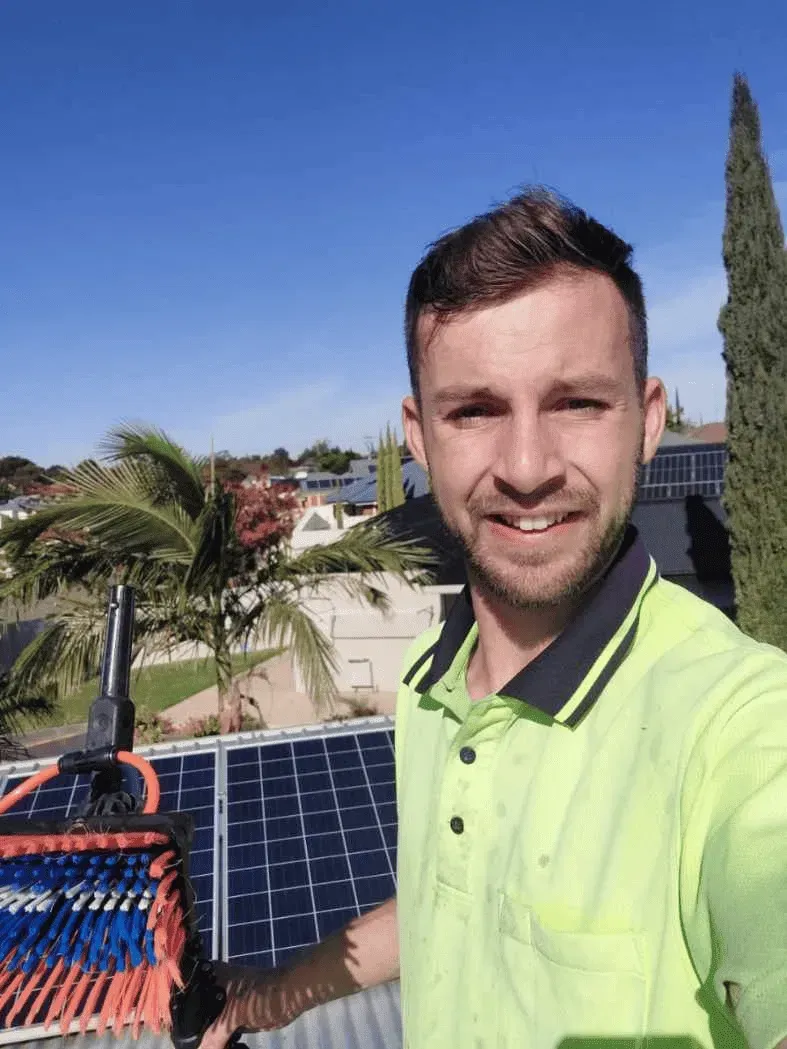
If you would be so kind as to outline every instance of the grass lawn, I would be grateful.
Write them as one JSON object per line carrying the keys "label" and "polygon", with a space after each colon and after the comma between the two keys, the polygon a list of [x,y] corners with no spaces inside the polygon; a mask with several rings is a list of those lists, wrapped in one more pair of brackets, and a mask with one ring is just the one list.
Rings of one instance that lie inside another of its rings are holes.
{"label": "grass lawn", "polygon": [[[153,665],[132,671],[130,693],[137,709],[144,707],[153,712],[162,711],[197,692],[215,684],[215,661],[211,659],[198,659]],[[35,727],[81,723],[87,720],[89,707],[98,692],[98,678],[88,682],[77,691],[59,702],[52,716]],[[238,674],[280,653],[281,649],[270,649],[232,656],[233,672]]]}

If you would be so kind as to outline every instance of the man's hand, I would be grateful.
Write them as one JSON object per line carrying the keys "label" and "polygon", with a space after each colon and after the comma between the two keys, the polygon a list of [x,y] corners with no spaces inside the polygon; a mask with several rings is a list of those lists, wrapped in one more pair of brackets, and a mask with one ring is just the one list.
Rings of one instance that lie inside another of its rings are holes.
{"label": "man's hand", "polygon": [[227,990],[227,1003],[221,1016],[205,1034],[200,1049],[223,1049],[236,1030],[269,1031],[286,1026],[309,1008],[397,978],[399,974],[399,960],[396,900],[390,899],[380,906],[356,919],[286,969],[267,970],[216,964],[216,982]]}
{"label": "man's hand", "polygon": [[227,991],[227,1002],[221,1015],[205,1034],[199,1049],[223,1049],[238,1028],[253,1031],[271,1031],[286,1026],[308,1007],[306,1001],[297,1001],[297,996],[289,985],[287,972],[282,970],[266,970],[215,963],[216,982]]}

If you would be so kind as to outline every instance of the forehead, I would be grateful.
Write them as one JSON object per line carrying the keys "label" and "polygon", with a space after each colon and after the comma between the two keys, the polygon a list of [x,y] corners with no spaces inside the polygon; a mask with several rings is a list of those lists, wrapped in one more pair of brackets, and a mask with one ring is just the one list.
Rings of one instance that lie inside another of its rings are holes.
{"label": "forehead", "polygon": [[586,371],[603,372],[614,378],[634,378],[630,320],[625,300],[612,281],[603,274],[592,273],[558,277],[505,302],[458,314],[439,322],[433,314],[422,315],[418,324],[421,384],[440,385],[460,378],[488,382],[527,378],[533,382],[567,378]]}

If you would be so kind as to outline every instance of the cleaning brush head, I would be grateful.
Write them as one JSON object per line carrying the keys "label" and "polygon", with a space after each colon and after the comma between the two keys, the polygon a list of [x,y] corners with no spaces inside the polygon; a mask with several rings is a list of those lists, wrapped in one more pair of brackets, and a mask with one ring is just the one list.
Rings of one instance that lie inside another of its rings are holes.
{"label": "cleaning brush head", "polygon": [[5,1027],[56,1026],[60,1032],[112,1029],[116,1035],[129,1024],[136,1038],[143,1026],[156,1033],[170,1029],[172,993],[185,988],[189,975],[189,961],[199,954],[199,938],[192,919],[193,906],[184,864],[191,830],[187,816],[104,817],[61,823],[38,823],[10,818],[0,819],[0,1022]]}

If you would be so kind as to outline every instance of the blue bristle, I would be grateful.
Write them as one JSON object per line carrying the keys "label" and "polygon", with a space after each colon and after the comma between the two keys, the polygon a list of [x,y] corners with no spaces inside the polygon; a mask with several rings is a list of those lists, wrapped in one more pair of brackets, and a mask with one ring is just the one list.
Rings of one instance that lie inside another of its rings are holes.
{"label": "blue bristle", "polygon": [[145,953],[150,965],[156,965],[156,959],[154,941],[154,935],[152,930],[146,930],[145,934],[144,947]]}
{"label": "blue bristle", "polygon": [[88,964],[92,967],[97,967],[104,971],[106,970],[108,963],[108,955],[104,949],[107,930],[112,916],[111,912],[105,911],[100,911],[98,920],[94,929],[88,961]]}

